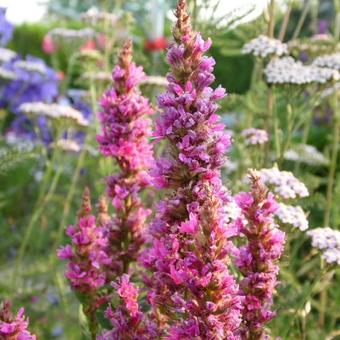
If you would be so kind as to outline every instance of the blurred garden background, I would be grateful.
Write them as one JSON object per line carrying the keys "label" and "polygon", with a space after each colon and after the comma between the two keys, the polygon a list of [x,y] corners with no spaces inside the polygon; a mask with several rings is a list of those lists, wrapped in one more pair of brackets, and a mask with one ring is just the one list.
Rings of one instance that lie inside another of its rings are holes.
{"label": "blurred garden background", "polygon": [[[105,190],[104,178],[117,171],[117,163],[100,155],[96,136],[101,130],[96,113],[100,110],[99,99],[111,83],[111,72],[123,43],[131,37],[134,47],[134,61],[143,67],[147,77],[140,87],[141,92],[150,99],[158,115],[156,97],[166,89],[168,67],[165,54],[172,39],[175,0],[0,0],[0,301],[11,299],[15,311],[22,305],[30,320],[30,329],[41,339],[84,339],[86,321],[77,298],[72,292],[64,276],[65,266],[56,256],[57,249],[68,241],[64,233],[67,224],[75,223],[84,187],[90,187],[94,204]],[[321,227],[340,228],[340,164],[339,160],[340,90],[339,76],[340,68],[340,2],[336,0],[189,0],[193,26],[205,38],[211,37],[213,44],[209,52],[216,60],[214,88],[221,84],[229,94],[221,101],[219,113],[234,141],[223,174],[223,181],[234,194],[247,187],[244,178],[248,168],[293,172],[296,182],[288,176],[287,185],[294,191],[300,185],[305,185],[308,194],[284,194],[278,222],[288,235],[285,254],[282,259],[276,306],[278,317],[269,324],[273,338],[292,339],[340,339],[340,258],[328,262],[312,243],[307,231]],[[295,67],[298,75],[306,71],[301,67],[313,65],[333,71],[327,74],[313,69],[312,76],[306,73],[307,80],[296,80],[293,75],[282,82],[280,73],[272,73],[268,65],[284,54],[294,58],[282,65],[282,75]],[[154,190],[143,198],[151,206],[158,202],[161,192]],[[277,41],[264,48],[265,40],[246,47],[249,42],[261,35]],[[155,154],[162,154],[162,145],[157,145]],[[266,173],[268,184],[276,185],[270,179],[271,174]],[[326,62],[317,59],[325,56],[333,56]],[[231,206],[225,210],[233,219]],[[340,240],[338,236],[336,247],[340,253]]]}

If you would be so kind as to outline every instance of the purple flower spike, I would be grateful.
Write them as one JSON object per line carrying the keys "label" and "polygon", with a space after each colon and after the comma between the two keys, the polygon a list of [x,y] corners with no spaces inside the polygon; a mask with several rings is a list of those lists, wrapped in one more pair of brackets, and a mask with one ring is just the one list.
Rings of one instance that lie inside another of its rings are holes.
{"label": "purple flower spike", "polygon": [[109,243],[109,252],[112,259],[111,272],[111,280],[127,272],[131,262],[137,259],[140,249],[144,242],[143,231],[145,221],[151,212],[144,207],[139,195],[142,190],[151,183],[148,172],[153,162],[152,148],[147,139],[151,134],[151,120],[145,116],[153,114],[153,110],[147,98],[143,97],[140,93],[137,86],[145,77],[143,70],[132,62],[132,44],[130,40],[125,44],[119,57],[118,65],[112,70],[113,86],[103,96],[101,100],[102,110],[98,115],[102,125],[102,133],[97,138],[101,152],[104,156],[113,158],[119,166],[119,172],[107,178],[107,188],[108,196],[112,199],[112,203],[116,210],[115,218],[107,224]]}
{"label": "purple flower spike", "polygon": [[167,158],[158,161],[153,173],[156,186],[172,190],[158,206],[156,216],[150,228],[152,246],[143,253],[140,260],[151,272],[151,276],[144,279],[150,290],[148,296],[164,338],[171,339],[237,339],[236,333],[241,321],[242,300],[239,294],[239,287],[228,269],[232,244],[228,238],[230,226],[226,222],[223,211],[223,206],[230,198],[222,185],[220,170],[225,161],[225,153],[231,145],[230,137],[224,132],[224,125],[219,122],[217,101],[225,96],[225,90],[219,86],[215,91],[210,86],[214,80],[212,72],[215,63],[213,59],[204,55],[211,45],[211,40],[204,41],[201,36],[192,29],[184,0],[180,0],[175,14],[178,20],[173,32],[175,42],[168,51],[168,61],[172,70],[167,77],[169,84],[166,92],[157,99],[162,112],[157,122],[155,137],[168,142]]}
{"label": "purple flower spike", "polygon": [[105,330],[99,335],[98,340],[121,339],[142,340],[146,340],[159,338],[155,323],[139,310],[138,297],[138,289],[130,281],[129,275],[125,274],[111,285],[116,289],[121,301],[113,310],[110,305],[106,311],[105,317],[110,320],[112,327],[111,331]]}
{"label": "purple flower spike", "polygon": [[66,275],[70,283],[72,288],[76,291],[84,294],[95,295],[97,289],[104,285],[106,281],[105,270],[106,266],[110,265],[111,261],[106,252],[107,245],[107,241],[104,235],[104,229],[100,226],[96,226],[96,217],[91,214],[90,192],[86,187],[83,194],[83,203],[78,215],[78,224],[69,226],[66,232],[72,241],[72,245],[67,245],[59,249],[57,254],[60,259],[69,260]]}
{"label": "purple flower spike", "polygon": [[268,322],[275,316],[275,312],[271,310],[277,279],[279,268],[276,263],[280,258],[283,252],[285,237],[285,233],[279,230],[273,219],[275,211],[279,208],[273,196],[261,182],[259,177],[256,172],[250,171],[249,175],[252,185],[252,189],[250,193],[240,193],[236,198],[237,205],[241,208],[247,223],[242,226],[241,230],[247,239],[247,244],[241,247],[239,251],[236,263],[244,277],[240,284],[241,291],[244,296],[244,300],[243,323],[241,329],[242,338],[251,339],[261,339],[266,338],[264,326]]}
{"label": "purple flower spike", "polygon": [[36,336],[31,334],[28,330],[29,319],[25,319],[24,313],[24,309],[20,308],[16,316],[13,315],[10,310],[11,308],[11,302],[5,301],[0,308],[0,339],[17,340],[36,340]]}

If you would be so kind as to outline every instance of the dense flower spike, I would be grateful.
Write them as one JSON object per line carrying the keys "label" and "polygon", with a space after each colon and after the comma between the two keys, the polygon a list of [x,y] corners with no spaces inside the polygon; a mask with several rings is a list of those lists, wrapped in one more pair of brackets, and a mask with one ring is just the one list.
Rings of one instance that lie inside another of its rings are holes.
{"label": "dense flower spike", "polygon": [[249,175],[252,185],[251,193],[243,192],[236,196],[236,202],[242,210],[247,222],[240,228],[247,240],[247,244],[239,248],[236,263],[244,277],[240,284],[240,288],[244,295],[243,327],[241,327],[242,338],[251,339],[263,339],[265,336],[264,325],[274,317],[275,313],[271,310],[274,290],[277,284],[277,277],[279,269],[276,263],[282,255],[285,238],[285,234],[278,229],[273,219],[273,215],[278,208],[278,206],[273,196],[262,183],[257,173],[250,171]]}
{"label": "dense flower spike", "polygon": [[156,339],[158,335],[155,324],[150,321],[145,314],[140,311],[137,299],[138,299],[138,289],[130,281],[129,275],[125,274],[117,281],[112,284],[117,291],[117,293],[120,298],[121,302],[116,306],[114,311],[110,305],[105,314],[106,318],[110,320],[112,325],[112,330],[108,331],[103,331],[97,340],[126,339],[143,340]]}
{"label": "dense flower spike", "polygon": [[[78,213],[78,221],[77,225],[72,225],[68,227],[66,232],[72,241],[72,246],[68,245],[58,250],[58,257],[69,261],[65,275],[68,279],[73,290],[82,296],[83,310],[88,319],[90,331],[93,339],[97,332],[97,323],[95,313],[100,306],[107,301],[107,297],[101,297],[99,291],[107,281],[106,268],[112,263],[106,252],[108,245],[108,241],[105,235],[104,227],[96,225],[96,217],[91,214],[92,209],[91,205],[89,188],[85,188],[82,201],[82,205]],[[98,222],[103,221],[102,202],[100,205]]]}
{"label": "dense flower spike", "polygon": [[221,183],[220,170],[224,163],[224,154],[230,145],[230,138],[224,131],[224,125],[218,123],[219,117],[216,113],[218,106],[215,101],[224,97],[226,91],[220,87],[214,91],[210,86],[214,80],[213,71],[214,59],[203,55],[211,45],[210,40],[204,41],[200,35],[192,30],[189,17],[186,11],[186,1],[180,0],[175,14],[178,20],[173,32],[175,42],[169,50],[167,57],[172,71],[167,77],[169,84],[165,93],[158,98],[159,105],[163,112],[157,122],[155,137],[159,140],[168,140],[168,158],[159,160],[154,172],[155,182],[159,187],[171,189],[171,193],[159,204],[156,217],[150,228],[152,247],[142,254],[141,261],[152,273],[150,277],[145,279],[150,288],[149,299],[155,312],[160,316],[159,321],[165,336],[171,339],[234,339],[234,333],[239,326],[241,301],[238,295],[238,287],[233,277],[228,271],[229,255],[233,244],[227,239],[235,233],[228,226],[224,218],[223,206],[229,199]]}
{"label": "dense flower spike", "polygon": [[96,137],[100,145],[100,150],[103,155],[115,159],[120,169],[119,173],[109,177],[107,183],[107,191],[117,212],[112,223],[108,224],[113,275],[120,275],[128,271],[129,263],[138,257],[140,248],[144,241],[143,236],[143,230],[145,222],[151,211],[143,206],[140,196],[141,190],[151,183],[147,172],[153,162],[152,148],[147,139],[151,134],[151,120],[145,116],[152,114],[153,110],[147,98],[142,96],[137,87],[145,77],[142,67],[137,67],[132,61],[132,44],[130,40],[125,45],[119,57],[118,65],[114,68],[112,76],[114,85],[103,96],[101,102],[102,110],[99,115],[102,126],[102,134]]}
{"label": "dense flower spike", "polygon": [[29,323],[28,319],[25,319],[24,313],[24,309],[20,308],[16,316],[13,315],[10,310],[11,306],[10,302],[6,301],[0,307],[0,339],[9,340],[36,340],[36,336],[30,333],[27,328]]}
{"label": "dense flower spike", "polygon": [[105,276],[104,266],[110,264],[111,261],[105,252],[107,245],[107,241],[104,236],[103,229],[96,225],[96,217],[91,214],[90,192],[86,187],[83,196],[83,203],[78,215],[79,220],[77,225],[72,225],[67,228],[67,234],[72,240],[73,247],[68,245],[59,249],[58,254],[59,258],[69,261],[66,276],[68,278],[73,289],[82,293],[90,294],[98,288],[105,284],[106,279]]}

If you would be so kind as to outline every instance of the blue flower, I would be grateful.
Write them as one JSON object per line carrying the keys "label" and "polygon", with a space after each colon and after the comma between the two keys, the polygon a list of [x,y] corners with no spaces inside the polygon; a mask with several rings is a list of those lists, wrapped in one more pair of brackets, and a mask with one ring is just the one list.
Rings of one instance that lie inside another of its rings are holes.
{"label": "blue flower", "polygon": [[0,7],[0,46],[6,46],[9,41],[11,40],[13,32],[13,25],[9,22],[7,21],[6,16],[6,8]]}

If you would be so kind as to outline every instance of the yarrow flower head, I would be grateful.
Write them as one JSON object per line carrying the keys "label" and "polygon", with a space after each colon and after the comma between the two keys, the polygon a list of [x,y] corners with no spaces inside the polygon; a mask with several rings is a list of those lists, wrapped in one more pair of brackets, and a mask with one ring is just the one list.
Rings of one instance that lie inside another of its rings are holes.
{"label": "yarrow flower head", "polygon": [[151,134],[151,121],[147,116],[154,112],[147,98],[143,97],[139,91],[138,86],[145,76],[142,67],[138,67],[132,61],[132,44],[130,40],[125,44],[119,57],[118,65],[114,68],[112,73],[113,85],[103,96],[101,100],[102,111],[98,114],[102,125],[102,134],[97,136],[100,151],[104,156],[113,158],[118,164],[120,172],[107,178],[107,192],[116,210],[115,219],[108,225],[113,268],[113,272],[120,275],[127,271],[130,262],[137,258],[144,239],[143,230],[146,219],[151,211],[143,206],[140,196],[141,191],[150,184],[150,178],[148,172],[153,163],[152,148],[147,139]]}
{"label": "yarrow flower head", "polygon": [[0,307],[0,338],[6,340],[36,340],[36,336],[31,334],[28,329],[29,320],[25,318],[24,313],[24,308],[20,308],[17,315],[13,315],[11,311],[11,302],[5,301]]}
{"label": "yarrow flower head", "polygon": [[303,65],[301,62],[297,61],[290,57],[285,57],[280,59],[273,59],[265,68],[264,72],[266,79],[269,84],[280,85],[288,84],[295,85],[305,85],[313,83],[324,84],[331,81],[337,80],[339,79],[339,75],[338,71],[331,69],[327,68],[323,68],[312,65]]}
{"label": "yarrow flower head", "polygon": [[246,54],[252,54],[257,57],[265,58],[269,56],[273,56],[274,55],[280,57],[283,55],[288,54],[288,48],[287,44],[283,43],[279,40],[267,37],[266,35],[261,35],[256,38],[252,39],[252,40],[243,46],[242,52]]}
{"label": "yarrow flower head", "polygon": [[316,58],[313,62],[313,65],[320,67],[324,67],[335,70],[340,71],[340,53],[335,53],[333,54],[320,56]]}
{"label": "yarrow flower head", "polygon": [[328,164],[328,160],[318,149],[311,145],[304,144],[300,144],[291,149],[287,150],[284,154],[284,159],[297,162],[305,163],[305,164],[317,166],[318,165],[324,165]]}
{"label": "yarrow flower head", "polygon": [[6,63],[10,61],[16,57],[17,55],[17,53],[11,50],[6,48],[0,47],[0,63]]}
{"label": "yarrow flower head", "polygon": [[273,168],[265,169],[266,168],[256,171],[260,177],[262,182],[266,185],[270,187],[279,196],[284,199],[291,199],[308,197],[309,193],[307,188],[304,183],[300,181],[294,176],[292,172],[284,171],[280,171],[275,165]]}
{"label": "yarrow flower head", "polygon": [[296,206],[288,205],[283,203],[279,203],[279,206],[277,211],[276,214],[277,217],[281,223],[291,225],[295,228],[297,228],[302,231],[304,231],[308,229],[309,225],[308,220],[306,214],[300,206]]}
{"label": "yarrow flower head", "polygon": [[55,147],[59,148],[65,151],[78,153],[81,149],[81,147],[76,141],[69,139],[60,139],[53,143],[52,142],[52,146]]}
{"label": "yarrow flower head", "polygon": [[23,104],[19,106],[19,111],[28,115],[44,116],[49,118],[62,121],[68,124],[73,124],[77,126],[84,127],[88,127],[89,123],[83,116],[82,112],[71,107],[66,105],[62,105],[53,103],[54,104],[48,104],[41,102],[28,102]]}
{"label": "yarrow flower head", "polygon": [[328,227],[318,228],[308,231],[307,233],[312,239],[312,246],[322,251],[322,256],[326,262],[330,264],[334,263],[335,264],[340,265],[340,231],[332,229]]}
{"label": "yarrow flower head", "polygon": [[245,141],[247,145],[258,145],[265,144],[267,141],[268,143],[268,135],[267,131],[259,129],[253,128],[249,128],[242,131],[242,136],[246,137],[245,138]]}
{"label": "yarrow flower head", "polygon": [[201,35],[193,31],[186,10],[186,1],[179,0],[175,14],[178,19],[173,31],[174,41],[169,50],[167,57],[172,71],[166,76],[169,82],[166,92],[158,97],[158,105],[163,110],[156,124],[155,136],[157,140],[166,140],[168,144],[167,157],[159,160],[153,172],[155,182],[158,187],[171,189],[171,193],[158,205],[156,216],[150,227],[152,247],[143,253],[140,260],[151,273],[150,277],[145,278],[145,282],[150,289],[148,297],[163,332],[168,339],[187,339],[200,338],[204,339],[223,338],[233,339],[241,320],[241,300],[238,295],[238,287],[228,268],[230,251],[233,246],[229,238],[233,232],[227,225],[222,206],[228,201],[228,196],[221,183],[220,170],[226,160],[224,155],[231,145],[230,136],[224,132],[224,125],[219,122],[217,101],[225,96],[225,90],[219,87],[214,91],[210,86],[215,79],[212,73],[215,62],[213,58],[204,55],[211,45],[211,41],[202,39]]}
{"label": "yarrow flower head", "polygon": [[236,264],[240,270],[244,277],[240,283],[240,287],[245,299],[244,300],[243,322],[241,328],[241,337],[248,339],[261,339],[265,337],[264,325],[274,317],[276,313],[271,310],[273,302],[273,296],[277,282],[277,277],[279,269],[276,263],[280,258],[283,252],[285,238],[285,234],[279,230],[273,219],[274,215],[278,208],[278,205],[275,200],[273,194],[269,193],[256,172],[250,171],[249,175],[252,187],[251,192],[242,192],[235,197],[237,203],[241,209],[247,222],[241,229],[247,240],[246,244],[240,247],[236,260]]}

